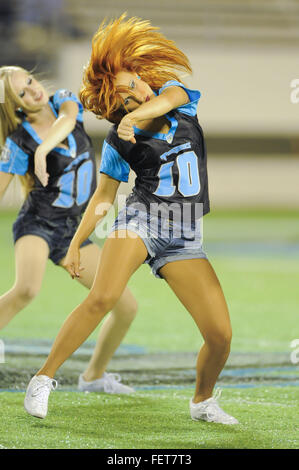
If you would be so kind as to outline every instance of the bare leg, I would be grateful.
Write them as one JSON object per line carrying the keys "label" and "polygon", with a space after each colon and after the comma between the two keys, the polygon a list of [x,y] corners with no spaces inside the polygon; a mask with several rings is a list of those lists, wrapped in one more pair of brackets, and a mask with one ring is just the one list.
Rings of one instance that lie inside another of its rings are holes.
{"label": "bare leg", "polygon": [[56,371],[63,363],[88,337],[107,313],[112,309],[120,297],[124,290],[130,277],[144,261],[147,255],[147,251],[142,241],[139,237],[135,238],[115,238],[109,237],[106,241],[102,251],[101,259],[92,288],[87,297],[68,317],[62,326],[55,340],[51,351],[45,363],[36,375],[45,375],[49,377],[54,377]]}
{"label": "bare leg", "polygon": [[92,381],[102,377],[113,355],[121,343],[127,332],[137,312],[137,304],[131,292],[126,288],[121,297],[111,312],[104,321],[101,327],[95,348],[89,363],[82,377],[87,381]]}
{"label": "bare leg", "polygon": [[[102,377],[112,357],[124,338],[137,312],[137,303],[130,290],[126,287],[123,293],[111,312],[105,319],[101,327],[95,348],[89,363],[82,377],[87,381],[92,381]],[[94,243],[81,248],[80,253],[81,264],[84,268],[78,281],[83,285],[90,289],[94,280],[98,263],[100,259],[101,250]]]}
{"label": "bare leg", "polygon": [[160,272],[176,295],[192,316],[200,331],[204,339],[204,343],[198,355],[196,368],[197,372],[196,387],[193,399],[194,404],[212,397],[213,389],[218,377],[225,364],[230,352],[231,332],[231,327],[227,305],[218,279],[212,267],[208,261],[204,259],[195,259],[193,260],[185,260],[169,263],[162,268]]}
{"label": "bare leg", "polygon": [[31,235],[26,235],[17,240],[15,247],[15,255],[16,277],[15,284],[10,290],[0,297],[0,330],[10,322],[13,317],[33,300],[38,293],[40,289],[44,275],[49,251],[48,245],[45,240],[37,236]]}

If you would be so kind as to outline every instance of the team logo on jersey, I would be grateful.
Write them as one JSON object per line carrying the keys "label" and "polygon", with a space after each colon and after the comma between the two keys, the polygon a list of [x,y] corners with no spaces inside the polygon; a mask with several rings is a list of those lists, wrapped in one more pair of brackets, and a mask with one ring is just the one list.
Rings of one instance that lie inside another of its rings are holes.
{"label": "team logo on jersey", "polygon": [[70,97],[72,96],[72,92],[68,90],[64,89],[66,90],[61,90],[59,93],[59,98],[61,99],[66,97]]}
{"label": "team logo on jersey", "polygon": [[0,161],[5,163],[9,161],[10,158],[10,154],[11,152],[8,146],[6,146],[8,145],[4,146],[0,155]]}

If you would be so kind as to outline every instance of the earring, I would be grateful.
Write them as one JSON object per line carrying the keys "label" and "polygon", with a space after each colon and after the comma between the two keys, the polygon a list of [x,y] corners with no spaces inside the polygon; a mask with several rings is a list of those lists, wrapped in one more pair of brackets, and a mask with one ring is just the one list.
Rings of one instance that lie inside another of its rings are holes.
{"label": "earring", "polygon": [[16,110],[16,114],[19,118],[23,119],[26,115],[21,107],[18,107]]}

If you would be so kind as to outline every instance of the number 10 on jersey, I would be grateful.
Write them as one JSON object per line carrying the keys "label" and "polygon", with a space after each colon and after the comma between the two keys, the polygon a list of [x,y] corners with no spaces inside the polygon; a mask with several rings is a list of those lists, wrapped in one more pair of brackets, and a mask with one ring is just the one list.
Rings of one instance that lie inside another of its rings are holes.
{"label": "number 10 on jersey", "polygon": [[190,197],[198,194],[200,190],[200,181],[198,163],[198,159],[194,151],[188,151],[177,156],[175,161],[169,162],[162,165],[158,173],[159,181],[158,187],[154,194],[159,196],[168,197],[172,196],[174,194],[176,187],[173,182],[173,170],[174,164],[176,161],[179,175],[177,189],[184,197]]}
{"label": "number 10 on jersey", "polygon": [[[58,184],[60,191],[59,195],[53,203],[52,205],[56,207],[68,208],[72,207],[75,203],[79,206],[85,203],[89,199],[93,174],[93,162],[89,160],[82,164],[76,172],[74,170],[66,173],[61,176],[58,182]],[[72,195],[75,194],[75,197]]]}

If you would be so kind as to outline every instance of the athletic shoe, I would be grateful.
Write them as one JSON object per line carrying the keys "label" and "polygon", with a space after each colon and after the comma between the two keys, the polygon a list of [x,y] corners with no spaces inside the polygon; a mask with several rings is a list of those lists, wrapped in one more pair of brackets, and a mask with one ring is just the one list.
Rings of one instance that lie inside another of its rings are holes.
{"label": "athletic shoe", "polygon": [[40,375],[38,376],[34,376],[30,381],[28,385],[24,402],[24,407],[27,412],[33,416],[40,418],[45,418],[47,414],[48,404],[48,398],[51,391],[56,389],[57,385],[57,381],[44,375]]}
{"label": "athletic shoe", "polygon": [[113,394],[130,394],[135,392],[134,389],[121,383],[121,378],[119,374],[109,373],[105,372],[101,378],[90,382],[84,380],[82,373],[79,377],[78,386],[79,391],[95,392],[99,392]]}
{"label": "athletic shoe", "polygon": [[195,404],[191,398],[190,403],[190,408],[191,418],[194,420],[203,420],[209,422],[219,423],[231,425],[235,424],[239,424],[238,420],[224,412],[217,403],[217,399],[220,398],[221,392],[219,389],[214,395],[214,396],[204,401]]}

